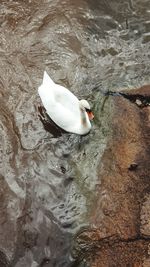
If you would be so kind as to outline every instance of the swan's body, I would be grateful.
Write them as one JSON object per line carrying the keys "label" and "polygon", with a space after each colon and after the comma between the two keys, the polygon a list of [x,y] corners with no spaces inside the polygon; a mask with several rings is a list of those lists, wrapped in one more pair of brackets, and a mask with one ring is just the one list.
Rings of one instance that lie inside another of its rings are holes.
{"label": "swan's body", "polygon": [[38,88],[38,92],[39,94],[44,107],[45,107],[47,113],[52,120],[60,127],[66,131],[82,135],[86,134],[90,131],[91,127],[91,124],[89,119],[90,115],[91,114],[92,114],[91,119],[94,117],[90,109],[89,103],[85,100],[83,100],[79,101],[77,97],[64,87],[54,83],[52,79],[49,76],[46,71],[44,73],[42,85]]}

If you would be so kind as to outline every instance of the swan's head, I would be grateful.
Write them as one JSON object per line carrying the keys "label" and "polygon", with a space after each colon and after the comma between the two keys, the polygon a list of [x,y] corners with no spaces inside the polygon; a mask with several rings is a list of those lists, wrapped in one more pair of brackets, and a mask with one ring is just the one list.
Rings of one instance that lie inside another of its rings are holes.
{"label": "swan's head", "polygon": [[90,120],[91,120],[95,117],[94,116],[92,112],[89,104],[88,101],[83,99],[84,100],[80,100],[80,104],[78,105],[80,105],[80,109],[85,112],[86,112]]}

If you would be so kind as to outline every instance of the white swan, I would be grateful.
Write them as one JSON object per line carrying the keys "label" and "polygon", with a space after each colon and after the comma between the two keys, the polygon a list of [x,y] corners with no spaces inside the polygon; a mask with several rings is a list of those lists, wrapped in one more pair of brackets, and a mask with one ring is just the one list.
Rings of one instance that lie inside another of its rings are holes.
{"label": "white swan", "polygon": [[38,92],[44,107],[45,107],[46,111],[49,116],[57,125],[63,129],[68,132],[75,133],[81,135],[87,134],[90,130],[91,129],[91,125],[90,120],[91,120],[95,117],[91,111],[89,103],[85,100],[81,100],[79,101],[77,97],[66,88],[55,83],[53,81],[49,76],[45,70],[43,78],[43,81],[41,85],[38,89]]}

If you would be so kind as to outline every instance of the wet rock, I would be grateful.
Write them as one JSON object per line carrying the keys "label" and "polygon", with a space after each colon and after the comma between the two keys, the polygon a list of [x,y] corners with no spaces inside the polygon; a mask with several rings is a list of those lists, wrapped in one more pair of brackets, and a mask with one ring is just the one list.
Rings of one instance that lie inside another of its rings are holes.
{"label": "wet rock", "polygon": [[146,195],[145,198],[145,199],[142,205],[141,210],[141,228],[140,230],[142,235],[148,238],[150,238],[150,195]]}
{"label": "wet rock", "polygon": [[123,92],[124,91],[119,92],[115,92],[109,91],[105,92],[106,97],[107,96],[111,95],[114,96],[118,96],[123,97],[127,99],[133,103],[135,103],[138,107],[142,108],[150,105],[150,97],[148,92],[149,90],[149,86],[146,85],[138,89],[131,91],[127,90]]}
{"label": "wet rock", "polygon": [[[150,119],[150,110],[148,106],[143,109],[137,109],[135,105],[126,99],[117,96],[114,100],[114,113],[110,127],[114,130],[113,131],[103,155],[102,162],[98,170],[98,175],[102,185],[97,188],[95,203],[90,215],[91,229],[86,229],[77,235],[75,249],[75,256],[86,259],[88,267],[88,261],[92,267],[123,266],[149,266],[148,249],[150,245],[150,227],[149,223],[150,219],[150,201],[148,193],[150,189],[150,182],[149,178],[150,168],[150,149],[149,131]],[[130,92],[133,93],[142,92],[142,88]],[[150,91],[150,86],[147,86],[147,95]]]}

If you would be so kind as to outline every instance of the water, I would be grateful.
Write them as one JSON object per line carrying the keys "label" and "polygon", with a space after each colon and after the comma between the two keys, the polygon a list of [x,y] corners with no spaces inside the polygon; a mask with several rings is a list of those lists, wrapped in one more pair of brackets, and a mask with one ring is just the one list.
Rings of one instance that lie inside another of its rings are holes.
{"label": "water", "polygon": [[[7,261],[13,267],[33,266],[68,267],[72,265],[71,249],[74,235],[83,227],[88,227],[90,223],[88,217],[92,209],[96,193],[96,187],[101,185],[97,178],[97,167],[104,152],[109,134],[109,123],[112,106],[108,102],[103,110],[104,96],[100,93],[109,90],[114,91],[138,87],[150,83],[150,71],[149,65],[150,57],[150,2],[145,0],[141,1],[136,0],[120,1],[77,0],[7,1],[1,0],[0,7],[0,59],[1,63],[0,76],[0,120],[1,136],[0,159],[1,187],[0,196],[1,200],[0,209],[1,238],[0,249],[5,255],[5,266],[8,266]],[[41,103],[37,93],[37,89],[41,82],[45,68],[54,81],[67,87],[79,97],[88,99],[92,106],[95,114],[95,120],[90,135],[83,137],[64,133],[57,135],[57,130],[48,132],[44,128],[39,118],[38,107]]]}

